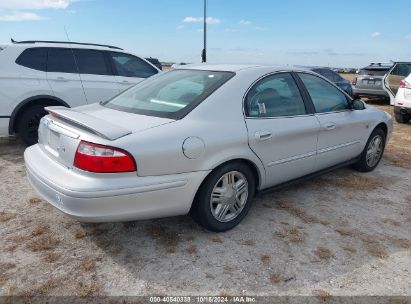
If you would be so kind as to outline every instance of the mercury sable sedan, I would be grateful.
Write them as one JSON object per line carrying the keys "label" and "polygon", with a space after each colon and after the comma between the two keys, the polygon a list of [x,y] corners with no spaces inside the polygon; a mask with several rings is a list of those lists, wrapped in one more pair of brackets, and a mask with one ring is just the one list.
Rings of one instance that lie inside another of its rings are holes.
{"label": "mercury sable sedan", "polygon": [[378,164],[392,130],[392,120],[390,115],[358,100],[354,100],[333,84],[314,72],[296,69],[247,65],[202,65],[183,67],[149,78],[107,102],[74,108],[47,107],[49,114],[40,121],[39,142],[25,151],[25,163],[31,184],[50,204],[78,220],[90,222],[125,221],[189,214],[200,224],[213,231],[223,231],[233,228],[245,217],[257,192],[285,185],[338,167],[350,165],[362,172],[372,171]]}

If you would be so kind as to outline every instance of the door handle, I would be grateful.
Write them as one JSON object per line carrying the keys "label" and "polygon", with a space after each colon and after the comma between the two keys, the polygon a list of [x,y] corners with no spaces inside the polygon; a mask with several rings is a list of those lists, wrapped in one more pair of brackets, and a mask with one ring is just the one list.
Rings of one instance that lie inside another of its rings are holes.
{"label": "door handle", "polygon": [[325,124],[324,129],[328,131],[333,130],[336,128],[336,124],[332,122],[329,122]]}
{"label": "door handle", "polygon": [[120,83],[126,84],[130,84],[132,83],[126,80],[124,80]]}
{"label": "door handle", "polygon": [[69,81],[67,78],[59,76],[59,77],[56,78],[57,81]]}
{"label": "door handle", "polygon": [[265,141],[271,139],[273,135],[272,134],[270,131],[266,131],[266,130],[264,131],[257,131],[255,134],[255,139],[259,141]]}

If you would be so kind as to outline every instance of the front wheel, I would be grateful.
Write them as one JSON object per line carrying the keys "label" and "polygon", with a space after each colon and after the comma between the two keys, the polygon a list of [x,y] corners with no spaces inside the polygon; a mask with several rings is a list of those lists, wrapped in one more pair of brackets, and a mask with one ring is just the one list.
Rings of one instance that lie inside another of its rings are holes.
{"label": "front wheel", "polygon": [[191,210],[191,214],[194,220],[202,226],[209,230],[217,232],[222,232],[231,229],[240,223],[249,211],[255,192],[255,182],[253,173],[249,166],[240,162],[226,164],[214,170],[206,179],[201,186],[197,194]]}
{"label": "front wheel", "polygon": [[369,172],[374,170],[378,165],[382,157],[385,148],[386,136],[384,131],[380,128],[376,128],[372,133],[369,138],[365,147],[361,155],[360,159],[353,167],[357,170],[361,172]]}

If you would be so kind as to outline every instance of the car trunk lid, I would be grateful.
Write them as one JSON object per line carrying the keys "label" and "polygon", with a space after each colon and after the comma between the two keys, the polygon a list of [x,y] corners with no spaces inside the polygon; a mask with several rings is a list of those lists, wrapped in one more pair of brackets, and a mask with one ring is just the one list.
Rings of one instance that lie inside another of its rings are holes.
{"label": "car trunk lid", "polygon": [[[102,138],[102,142],[96,141],[97,144],[109,141],[114,141],[132,133],[141,132],[148,129],[168,123],[173,122],[174,120],[121,112],[116,110],[110,109],[97,104],[90,105],[73,109],[62,107],[47,107],[46,110],[51,114],[42,118],[39,128],[39,145],[51,158],[68,167],[73,167],[74,159],[76,151],[81,140],[92,135]],[[117,146],[114,142],[112,145]]]}
{"label": "car trunk lid", "polygon": [[362,70],[358,76],[357,75],[357,80],[356,87],[360,88],[371,89],[381,89],[384,76],[388,71],[384,69],[369,69],[365,70]]}

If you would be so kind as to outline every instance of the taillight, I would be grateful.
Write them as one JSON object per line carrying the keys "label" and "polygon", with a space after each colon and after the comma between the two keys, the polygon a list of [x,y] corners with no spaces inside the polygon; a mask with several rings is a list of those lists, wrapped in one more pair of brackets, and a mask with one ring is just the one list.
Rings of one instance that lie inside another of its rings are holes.
{"label": "taillight", "polygon": [[357,77],[355,77],[352,82],[352,85],[356,85],[357,81]]}
{"label": "taillight", "polygon": [[121,149],[116,148],[83,141],[81,141],[76,152],[74,162],[74,166],[80,169],[87,171],[99,173],[108,173],[131,172],[136,171],[136,165],[133,157],[127,152]]}
{"label": "taillight", "polygon": [[401,80],[400,83],[399,87],[402,88],[404,88],[411,89],[411,84],[410,84],[406,81],[405,80]]}

